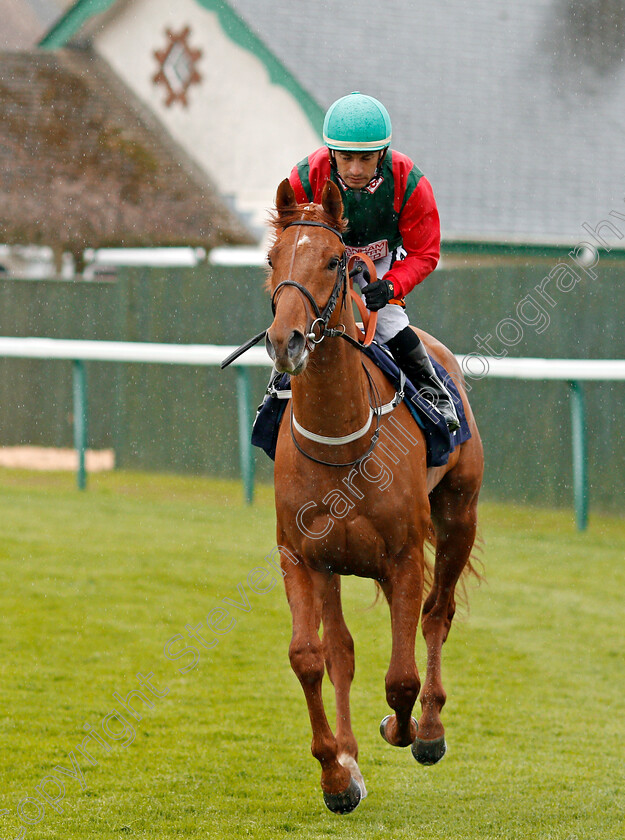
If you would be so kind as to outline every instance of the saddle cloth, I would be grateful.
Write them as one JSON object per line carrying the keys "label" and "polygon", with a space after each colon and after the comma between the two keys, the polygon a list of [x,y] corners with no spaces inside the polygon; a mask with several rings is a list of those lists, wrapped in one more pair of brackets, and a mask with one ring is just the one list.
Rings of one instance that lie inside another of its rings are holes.
{"label": "saddle cloth", "polygon": [[[404,400],[415,421],[423,429],[427,450],[427,467],[444,466],[455,448],[469,439],[471,434],[457,387],[445,369],[434,359],[430,357],[436,373],[445,384],[453,400],[461,427],[451,434],[444,420],[419,393],[412,383],[406,379],[404,391]],[[262,449],[274,460],[279,429],[288,401],[274,396],[269,396],[259,408],[253,425],[251,443]],[[368,347],[363,347],[362,352],[372,359],[383,372],[395,388],[399,389],[400,376],[398,367],[388,350],[374,342]],[[290,376],[284,373],[274,384],[277,391],[290,390]]]}

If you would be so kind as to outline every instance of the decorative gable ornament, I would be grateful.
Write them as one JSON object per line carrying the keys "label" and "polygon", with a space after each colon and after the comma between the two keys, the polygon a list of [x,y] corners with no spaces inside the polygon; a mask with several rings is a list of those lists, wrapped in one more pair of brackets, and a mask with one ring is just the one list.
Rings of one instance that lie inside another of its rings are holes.
{"label": "decorative gable ornament", "polygon": [[191,48],[188,41],[191,31],[187,25],[178,35],[171,31],[168,27],[165,32],[169,42],[164,50],[155,50],[154,55],[159,63],[159,69],[152,79],[155,84],[163,84],[167,90],[166,107],[170,107],[176,102],[188,107],[187,92],[191,85],[198,83],[203,79],[196,67],[197,63],[202,56],[202,50]]}

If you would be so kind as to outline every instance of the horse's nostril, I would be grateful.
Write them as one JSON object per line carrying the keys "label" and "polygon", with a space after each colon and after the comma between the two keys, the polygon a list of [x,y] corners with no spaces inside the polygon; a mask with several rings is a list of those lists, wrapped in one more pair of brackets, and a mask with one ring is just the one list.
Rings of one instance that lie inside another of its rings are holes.
{"label": "horse's nostril", "polygon": [[299,330],[294,330],[289,338],[287,345],[287,351],[290,358],[295,359],[299,357],[305,348],[305,336]]}
{"label": "horse's nostril", "polygon": [[274,347],[269,337],[268,332],[265,336],[265,344],[266,350],[270,358],[275,362],[276,356]]}

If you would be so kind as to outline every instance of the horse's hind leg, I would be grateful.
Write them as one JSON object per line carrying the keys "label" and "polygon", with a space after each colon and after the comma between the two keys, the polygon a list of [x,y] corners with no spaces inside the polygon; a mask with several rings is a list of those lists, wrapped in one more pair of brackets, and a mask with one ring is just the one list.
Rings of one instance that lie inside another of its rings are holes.
{"label": "horse's hind leg", "polygon": [[292,614],[293,632],[289,650],[291,666],[302,686],[307,704],[313,734],[311,748],[312,753],[321,765],[321,785],[327,807],[335,813],[346,813],[352,811],[359,803],[362,795],[358,782],[353,778],[350,769],[339,762],[339,747],[327,720],[322,695],[322,681],[325,670],[324,650],[319,634],[322,608],[331,578],[313,570],[300,562],[295,564],[283,555],[281,560],[287,597]]}
{"label": "horse's hind leg", "polygon": [[477,491],[463,491],[444,480],[431,494],[432,517],[436,533],[436,551],[433,586],[424,603],[422,615],[422,629],[427,649],[427,669],[425,682],[420,697],[422,713],[418,723],[418,737],[411,748],[415,757],[421,764],[434,764],[444,756],[446,749],[443,724],[440,715],[446,700],[441,673],[442,646],[447,638],[455,612],[455,587],[469,559],[475,538],[477,518]]}
{"label": "horse's hind leg", "polygon": [[334,575],[329,585],[322,609],[323,637],[323,647],[327,671],[335,690],[337,723],[335,735],[338,747],[338,761],[348,768],[360,786],[363,799],[367,794],[365,784],[357,763],[358,757],[358,746],[352,730],[349,695],[355,667],[354,646],[352,637],[345,622],[342,609],[340,592],[341,580],[339,575]]}

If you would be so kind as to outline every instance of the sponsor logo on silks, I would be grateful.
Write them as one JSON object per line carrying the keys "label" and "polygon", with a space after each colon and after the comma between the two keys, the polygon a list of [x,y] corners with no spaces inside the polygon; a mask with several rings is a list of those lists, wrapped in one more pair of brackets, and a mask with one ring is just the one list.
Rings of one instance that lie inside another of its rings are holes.
{"label": "sponsor logo on silks", "polygon": [[384,179],[381,175],[372,179],[363,190],[371,194],[375,193],[379,186],[383,183]]}
{"label": "sponsor logo on silks", "polygon": [[[379,187],[384,181],[384,177],[380,175],[380,176],[375,177],[364,187],[359,191],[363,192],[367,192],[372,195]],[[350,188],[341,177],[338,173],[336,173],[338,182],[344,192],[347,192]]]}
{"label": "sponsor logo on silks", "polygon": [[356,247],[346,246],[346,255],[348,259],[354,254],[363,253],[370,258],[374,262],[388,255],[389,251],[388,240],[384,239],[361,247]]}

